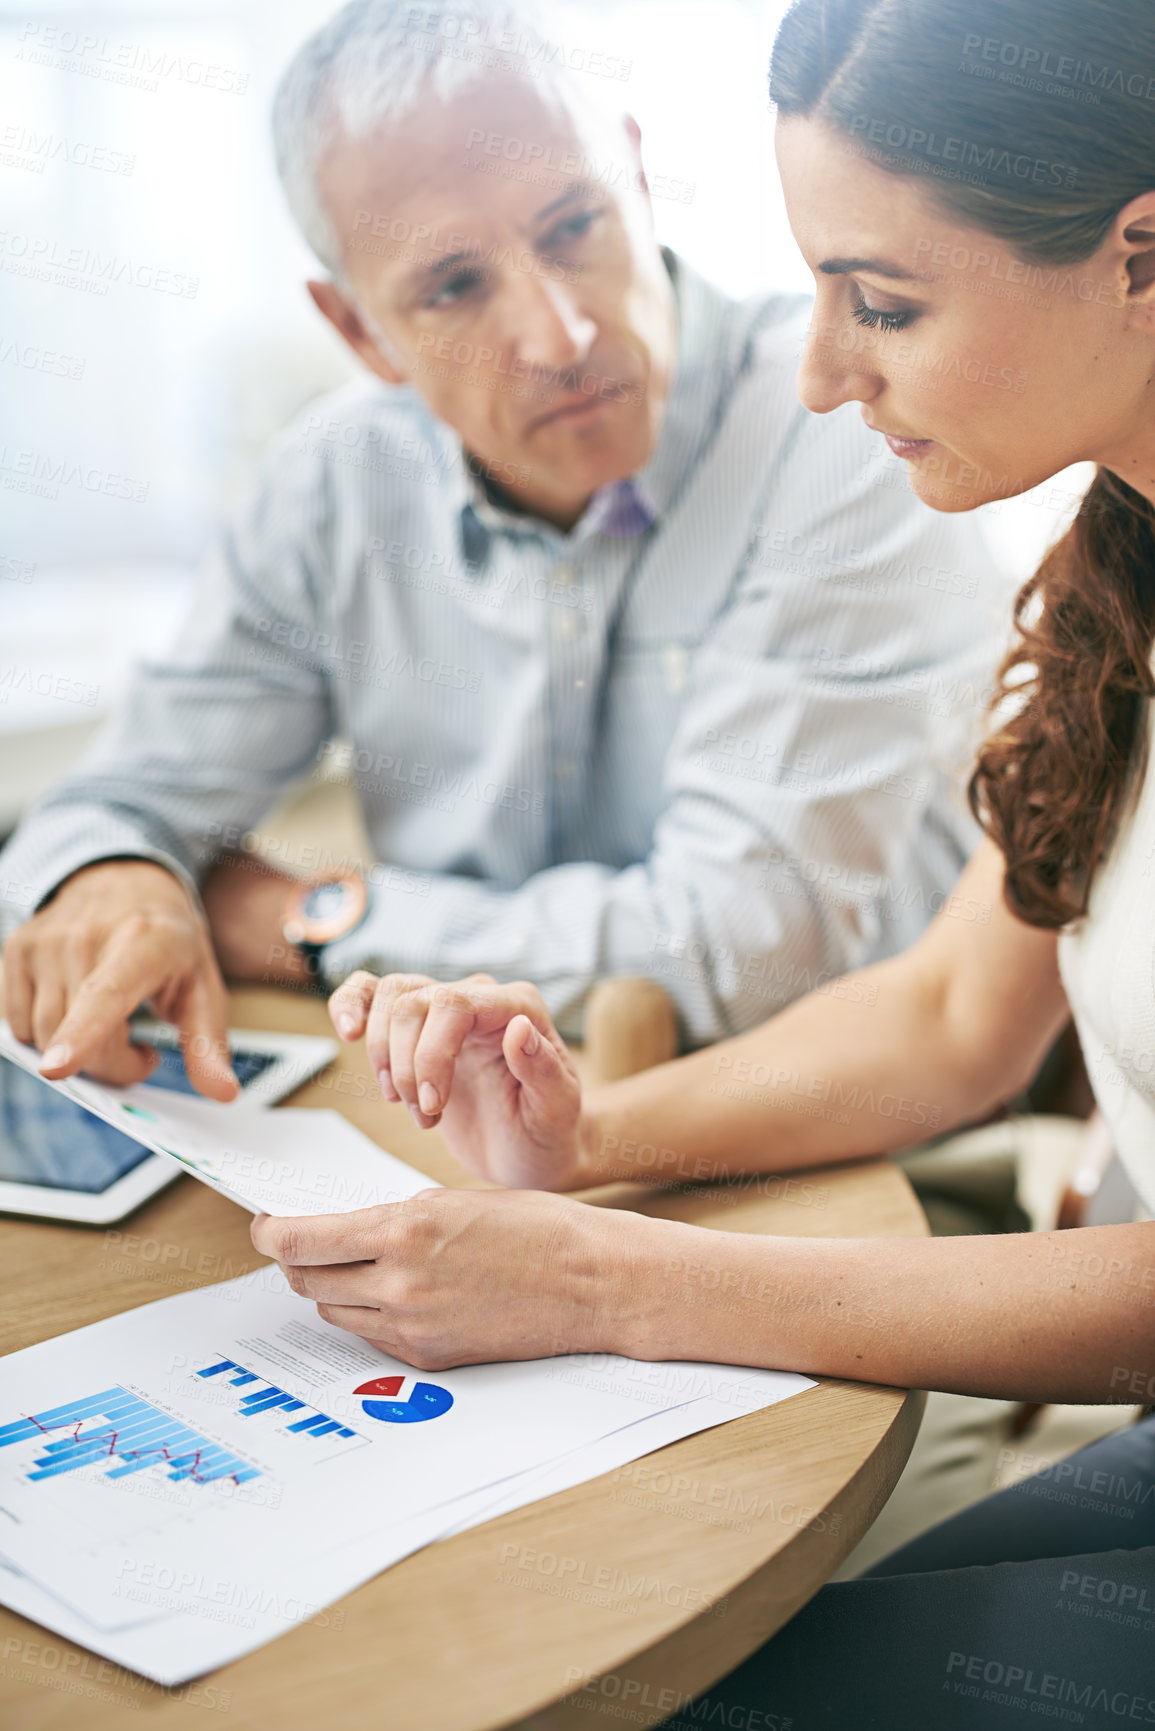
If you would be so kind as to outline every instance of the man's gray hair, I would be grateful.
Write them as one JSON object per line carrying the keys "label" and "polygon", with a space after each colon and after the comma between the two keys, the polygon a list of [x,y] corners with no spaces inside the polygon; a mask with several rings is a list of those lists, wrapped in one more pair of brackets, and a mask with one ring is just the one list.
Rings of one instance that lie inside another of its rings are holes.
{"label": "man's gray hair", "polygon": [[334,275],[341,275],[342,247],[318,187],[318,170],[324,155],[338,138],[360,138],[385,120],[392,125],[414,109],[424,95],[444,102],[498,72],[525,76],[550,111],[572,112],[589,104],[566,60],[558,13],[530,0],[463,0],[459,8],[418,4],[411,0],[351,0],[302,44],[283,75],[273,105],[273,131],[277,165],[290,208],[317,257]]}

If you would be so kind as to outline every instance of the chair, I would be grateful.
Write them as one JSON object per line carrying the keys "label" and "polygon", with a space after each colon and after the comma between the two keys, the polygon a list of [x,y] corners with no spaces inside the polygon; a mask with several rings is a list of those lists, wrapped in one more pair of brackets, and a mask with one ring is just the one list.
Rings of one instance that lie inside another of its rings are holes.
{"label": "chair", "polygon": [[590,991],[585,1007],[582,1050],[579,1064],[584,1080],[600,1084],[620,1079],[677,1057],[679,1045],[677,1015],[670,997],[658,983],[645,977],[619,976],[600,980]]}

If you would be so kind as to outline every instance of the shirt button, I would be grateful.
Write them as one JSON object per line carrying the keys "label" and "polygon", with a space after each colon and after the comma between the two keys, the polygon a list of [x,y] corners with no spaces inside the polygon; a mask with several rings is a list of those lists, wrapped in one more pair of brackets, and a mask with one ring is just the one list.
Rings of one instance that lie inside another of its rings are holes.
{"label": "shirt button", "polygon": [[554,586],[558,588],[567,588],[573,583],[573,565],[566,561],[561,561],[552,569],[551,580]]}
{"label": "shirt button", "polygon": [[558,779],[565,780],[572,779],[577,773],[577,763],[573,758],[565,757],[556,757],[553,763],[554,774]]}
{"label": "shirt button", "polygon": [[579,635],[583,628],[583,623],[577,615],[568,611],[555,613],[551,626],[552,635],[555,640],[561,642],[571,641]]}

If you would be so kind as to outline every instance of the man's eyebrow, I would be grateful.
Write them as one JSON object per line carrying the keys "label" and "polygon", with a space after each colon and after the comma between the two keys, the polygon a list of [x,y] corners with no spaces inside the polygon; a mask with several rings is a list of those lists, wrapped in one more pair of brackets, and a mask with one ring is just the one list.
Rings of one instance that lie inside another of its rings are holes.
{"label": "man's eyebrow", "polygon": [[864,258],[832,258],[821,262],[818,268],[823,274],[836,275],[865,272],[897,280],[928,280],[916,272],[904,270],[899,267],[884,260]]}
{"label": "man's eyebrow", "polygon": [[471,261],[476,264],[480,253],[475,249],[472,253],[468,251],[460,251],[445,256],[423,266],[418,275],[425,276],[439,276]]}
{"label": "man's eyebrow", "polygon": [[596,194],[596,189],[593,183],[579,181],[573,183],[565,193],[538,212],[534,219],[535,225],[543,222],[570,203],[580,199],[588,198]]}
{"label": "man's eyebrow", "polygon": [[[479,261],[479,248],[449,254],[431,261],[423,261],[412,273],[410,280],[416,286],[431,279],[438,279],[462,265],[477,265]],[[544,222],[552,215],[571,203],[594,195],[595,189],[591,183],[575,182],[563,195],[546,206],[534,219],[535,225]]]}
{"label": "man's eyebrow", "polygon": [[459,250],[451,254],[436,258],[427,258],[414,265],[402,279],[409,292],[418,293],[434,282],[440,281],[447,274],[463,266],[477,268],[481,262],[479,252],[477,248],[471,250]]}

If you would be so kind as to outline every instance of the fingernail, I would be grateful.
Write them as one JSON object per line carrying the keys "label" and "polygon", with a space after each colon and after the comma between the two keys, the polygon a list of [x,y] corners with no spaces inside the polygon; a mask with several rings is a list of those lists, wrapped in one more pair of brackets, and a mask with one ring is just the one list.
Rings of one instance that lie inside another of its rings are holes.
{"label": "fingernail", "polygon": [[431,1082],[425,1082],[420,1085],[418,1097],[422,1111],[428,1116],[437,1116],[441,1110],[441,1100],[437,1089]]}
{"label": "fingernail", "polygon": [[40,1069],[64,1067],[71,1061],[71,1049],[65,1044],[54,1044],[47,1049],[41,1059]]}
{"label": "fingernail", "polygon": [[377,1080],[382,1094],[389,1102],[396,1102],[400,1098],[393,1084],[390,1070],[383,1066],[377,1073]]}
{"label": "fingernail", "polygon": [[524,1055],[531,1057],[536,1054],[540,1043],[540,1037],[535,1026],[530,1022],[530,1030],[523,1043],[522,1050]]}
{"label": "fingernail", "polygon": [[343,1039],[348,1040],[353,1038],[356,1025],[352,1016],[346,1012],[338,1015],[335,1019],[335,1025],[339,1034]]}

